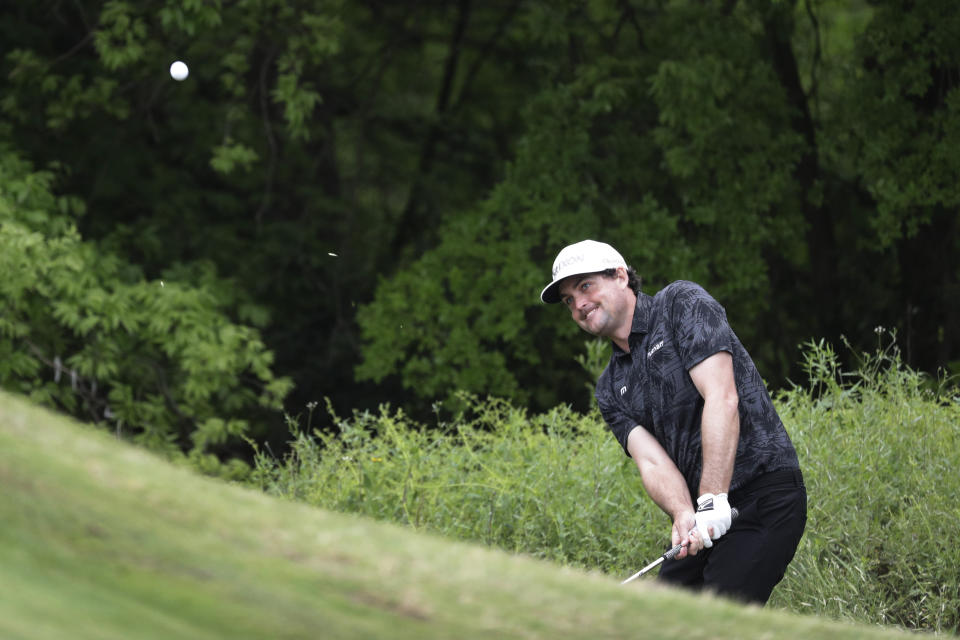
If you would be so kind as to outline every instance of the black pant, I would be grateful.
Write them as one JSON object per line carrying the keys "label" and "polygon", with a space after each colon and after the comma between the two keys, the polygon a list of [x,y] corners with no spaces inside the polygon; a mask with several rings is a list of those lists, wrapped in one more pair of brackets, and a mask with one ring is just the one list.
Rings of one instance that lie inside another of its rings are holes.
{"label": "black pant", "polygon": [[766,474],[728,496],[730,505],[738,509],[739,514],[729,530],[709,549],[704,548],[695,556],[688,556],[681,560],[665,560],[658,577],[667,583],[697,590],[708,590],[723,596],[762,605],[768,600],[775,585],[781,581],[787,566],[793,557],[805,527],[807,511],[807,497],[800,470],[786,470]]}

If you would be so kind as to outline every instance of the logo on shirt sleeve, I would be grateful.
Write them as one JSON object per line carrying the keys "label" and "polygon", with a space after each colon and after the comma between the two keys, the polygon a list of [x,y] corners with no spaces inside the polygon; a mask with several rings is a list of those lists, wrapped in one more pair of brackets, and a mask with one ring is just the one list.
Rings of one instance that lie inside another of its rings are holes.
{"label": "logo on shirt sleeve", "polygon": [[627,390],[627,386],[622,386],[620,389],[620,394],[621,396],[625,395],[625,394]]}

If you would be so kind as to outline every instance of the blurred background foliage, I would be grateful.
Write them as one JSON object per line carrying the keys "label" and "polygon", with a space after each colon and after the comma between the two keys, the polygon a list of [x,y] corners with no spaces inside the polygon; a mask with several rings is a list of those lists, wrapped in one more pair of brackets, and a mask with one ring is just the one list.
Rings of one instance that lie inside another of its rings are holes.
{"label": "blurred background foliage", "polygon": [[[419,416],[458,390],[496,395],[541,411],[565,402],[586,410],[584,336],[561,310],[538,303],[556,251],[587,236],[613,243],[639,272],[650,294],[674,279],[696,279],[718,297],[771,387],[800,376],[799,344],[811,338],[870,345],[877,325],[897,329],[906,364],[924,372],[960,371],[960,236],[957,232],[960,154],[960,6],[952,0],[592,0],[431,0],[415,3],[284,0],[9,0],[0,11],[0,384],[82,416],[198,457],[228,455],[246,436],[281,443],[287,434],[278,408],[294,413],[325,396],[344,413],[389,402]],[[184,82],[171,80],[167,67],[179,58],[191,67]]]}

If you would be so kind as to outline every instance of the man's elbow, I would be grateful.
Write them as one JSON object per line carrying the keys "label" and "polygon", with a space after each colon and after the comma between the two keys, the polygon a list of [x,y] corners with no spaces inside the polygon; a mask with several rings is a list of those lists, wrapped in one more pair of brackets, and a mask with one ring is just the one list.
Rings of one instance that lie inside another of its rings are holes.
{"label": "man's elbow", "polygon": [[651,435],[642,428],[644,427],[637,426],[630,433],[627,440],[627,449],[641,473],[648,471],[657,466],[662,460],[662,451],[653,439]]}
{"label": "man's elbow", "polygon": [[720,398],[721,406],[726,413],[731,414],[737,414],[739,410],[739,396],[735,388],[724,392]]}
{"label": "man's elbow", "polygon": [[704,410],[708,412],[716,418],[721,418],[728,422],[739,418],[739,397],[735,389],[731,390],[718,390],[709,395],[705,399]]}

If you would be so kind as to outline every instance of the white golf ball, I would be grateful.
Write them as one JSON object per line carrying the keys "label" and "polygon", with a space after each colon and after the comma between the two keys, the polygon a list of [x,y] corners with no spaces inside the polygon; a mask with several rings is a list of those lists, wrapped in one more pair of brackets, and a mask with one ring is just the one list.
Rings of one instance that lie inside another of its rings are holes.
{"label": "white golf ball", "polygon": [[184,62],[177,60],[170,65],[170,74],[173,79],[180,81],[186,79],[189,74],[189,70],[187,66]]}

